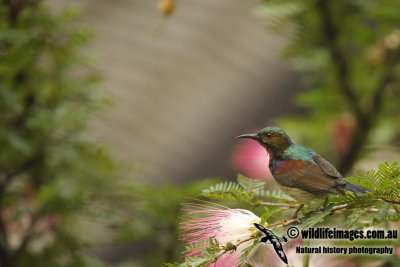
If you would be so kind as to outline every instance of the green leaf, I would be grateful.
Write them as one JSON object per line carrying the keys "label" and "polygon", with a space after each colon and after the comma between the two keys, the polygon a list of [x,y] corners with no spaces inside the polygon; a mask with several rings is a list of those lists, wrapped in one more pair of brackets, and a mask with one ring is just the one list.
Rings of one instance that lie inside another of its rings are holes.
{"label": "green leaf", "polygon": [[251,192],[256,191],[263,190],[265,187],[265,182],[260,180],[248,178],[238,173],[237,180],[239,184],[243,189],[246,193],[253,193]]}
{"label": "green leaf", "polygon": [[295,200],[288,195],[283,192],[284,191],[279,190],[275,190],[271,191],[267,190],[262,190],[259,192],[259,196],[264,198],[276,200],[280,202],[295,202]]}
{"label": "green leaf", "polygon": [[246,262],[253,253],[255,253],[255,251],[254,251],[260,243],[260,239],[262,238],[258,238],[254,240],[252,244],[244,249],[242,254],[241,255],[241,265],[247,264],[246,263]]}
{"label": "green leaf", "polygon": [[356,209],[347,217],[346,224],[348,228],[356,222],[359,218],[362,215],[370,208],[368,207],[366,208],[362,208]]}

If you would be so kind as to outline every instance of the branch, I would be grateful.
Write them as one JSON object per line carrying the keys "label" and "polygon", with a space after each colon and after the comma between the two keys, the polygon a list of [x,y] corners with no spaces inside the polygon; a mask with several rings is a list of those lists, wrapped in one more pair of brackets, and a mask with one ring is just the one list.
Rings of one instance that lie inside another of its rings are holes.
{"label": "branch", "polygon": [[267,206],[272,206],[281,207],[296,208],[300,205],[296,204],[288,203],[279,203],[267,202],[263,202],[258,205]]}
{"label": "branch", "polygon": [[394,200],[386,198],[380,198],[378,199],[389,203],[396,204],[400,204],[400,201],[398,200]]}
{"label": "branch", "polygon": [[2,239],[0,245],[0,262],[1,266],[10,266],[11,257],[10,256],[9,249],[9,245],[6,230],[4,221],[1,212],[0,214],[0,238]]}
{"label": "branch", "polygon": [[382,101],[386,91],[387,86],[393,81],[394,70],[396,65],[400,59],[400,48],[397,48],[393,53],[391,57],[389,62],[385,65],[381,80],[379,81],[372,97],[371,102],[369,107],[364,113],[363,117],[357,119],[357,128],[355,133],[352,138],[351,144],[345,157],[343,157],[339,168],[342,173],[346,173],[351,167],[354,163],[357,157],[360,150],[365,144],[367,140],[368,134],[370,131],[376,118],[376,115],[381,111],[382,107]]}
{"label": "branch", "polygon": [[40,216],[40,212],[38,212],[38,213],[33,216],[32,215],[32,220],[19,247],[14,251],[11,257],[13,258],[11,259],[18,259],[18,258],[25,249],[28,244],[35,235],[34,229],[38,220],[39,220]]}
{"label": "branch", "polygon": [[399,48],[396,49],[391,56],[389,62],[385,65],[381,80],[377,84],[374,95],[371,98],[371,105],[366,109],[361,109],[360,101],[354,91],[349,80],[350,69],[346,54],[341,48],[339,44],[339,39],[340,33],[337,27],[335,27],[330,11],[329,6],[330,1],[322,0],[316,1],[316,7],[320,13],[327,46],[330,54],[333,66],[336,72],[338,88],[346,98],[356,118],[356,131],[353,136],[346,156],[342,158],[338,169],[343,174],[347,173],[356,160],[361,149],[367,141],[367,138],[375,120],[376,115],[382,108],[382,100],[385,94],[387,85],[391,83],[393,79],[393,70],[400,58]]}
{"label": "branch", "polygon": [[246,242],[257,238],[261,235],[260,234],[258,231],[256,235],[253,235],[246,239],[240,241],[240,239],[235,245],[227,243],[226,246],[222,246],[223,250],[221,251],[215,256],[214,261],[215,262],[223,255],[229,251],[236,250],[237,248],[237,247]]}
{"label": "branch", "polygon": [[347,204],[341,204],[343,205],[339,205],[332,208],[331,212],[333,212],[344,209],[350,206]]}
{"label": "branch", "polygon": [[[288,220],[284,220],[276,223],[269,224],[265,227],[269,228],[277,226],[282,226],[282,227],[294,224],[298,224],[301,220],[301,219],[305,218],[305,216],[301,216],[293,219]],[[331,209],[331,213],[335,212],[336,211],[345,209],[349,207],[349,205],[347,204],[344,204],[336,206]]]}
{"label": "branch", "polygon": [[400,210],[395,206],[393,206],[393,209],[396,211],[394,212],[400,213]]}
{"label": "branch", "polygon": [[364,118],[362,112],[358,102],[359,102],[357,97],[353,91],[350,84],[349,79],[349,66],[346,55],[341,49],[339,45],[339,33],[338,29],[334,26],[333,22],[332,17],[329,10],[329,1],[323,0],[319,0],[316,2],[316,6],[320,13],[322,22],[323,31],[325,34],[326,44],[328,47],[332,62],[332,64],[335,69],[337,78],[338,88],[347,98],[349,104],[358,119]]}
{"label": "branch", "polygon": [[14,0],[16,1],[8,0],[4,0],[3,3],[6,4],[9,11],[8,16],[8,18],[10,26],[14,26],[17,21],[21,12],[27,7],[30,6],[34,6],[38,4],[41,0]]}
{"label": "branch", "polygon": [[339,170],[342,174],[346,173],[354,163],[356,157],[360,148],[365,144],[367,132],[364,130],[369,129],[369,124],[365,118],[363,113],[360,107],[358,99],[350,85],[349,78],[349,66],[346,55],[341,49],[339,45],[339,34],[338,29],[334,26],[331,14],[329,8],[329,1],[323,0],[318,0],[316,3],[316,8],[320,11],[323,28],[323,33],[325,33],[326,44],[328,48],[332,62],[333,67],[335,68],[338,86],[337,86],[339,91],[341,91],[346,98],[349,105],[352,109],[357,121],[357,128],[362,127],[363,131],[359,130],[354,134],[350,148],[345,158],[340,162]]}
{"label": "branch", "polygon": [[[3,203],[1,199],[0,200],[0,240],[1,238],[0,247],[0,262],[1,266],[9,266],[11,265],[10,246],[8,240],[6,226],[3,216],[2,210],[3,208]],[[0,196],[2,195],[0,192]]]}
{"label": "branch", "polygon": [[5,174],[5,178],[1,181],[0,186],[0,201],[2,201],[2,197],[5,190],[15,177],[23,173],[28,171],[38,163],[42,162],[44,158],[44,157],[43,153],[39,153],[32,158],[28,160],[19,167],[19,169],[14,171],[10,173]]}

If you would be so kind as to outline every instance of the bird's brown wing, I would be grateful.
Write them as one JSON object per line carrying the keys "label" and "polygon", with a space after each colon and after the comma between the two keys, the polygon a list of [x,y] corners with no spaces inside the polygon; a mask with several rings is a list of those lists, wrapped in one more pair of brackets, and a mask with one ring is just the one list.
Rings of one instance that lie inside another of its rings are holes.
{"label": "bird's brown wing", "polygon": [[[332,164],[320,155],[318,153],[317,156],[314,156],[313,159],[314,160],[316,164],[318,164],[321,169],[328,175],[334,178],[342,178],[342,176]],[[338,179],[341,180],[343,179]]]}
{"label": "bird's brown wing", "polygon": [[329,193],[341,195],[344,193],[336,188],[340,183],[336,182],[339,179],[327,174],[319,165],[311,160],[297,160],[289,159],[291,160],[286,160],[280,164],[271,168],[273,175],[278,183],[284,186],[295,188],[299,188],[309,192],[316,193]]}

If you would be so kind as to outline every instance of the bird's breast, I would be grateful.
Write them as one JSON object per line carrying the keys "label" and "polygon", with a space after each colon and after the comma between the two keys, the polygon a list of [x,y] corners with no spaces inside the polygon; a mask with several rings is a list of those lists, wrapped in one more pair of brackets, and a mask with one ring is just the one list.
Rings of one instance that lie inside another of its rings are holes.
{"label": "bird's breast", "polygon": [[288,195],[297,201],[302,204],[309,204],[312,200],[325,197],[328,194],[322,193],[311,193],[301,189],[297,188],[289,187],[278,184],[281,190]]}

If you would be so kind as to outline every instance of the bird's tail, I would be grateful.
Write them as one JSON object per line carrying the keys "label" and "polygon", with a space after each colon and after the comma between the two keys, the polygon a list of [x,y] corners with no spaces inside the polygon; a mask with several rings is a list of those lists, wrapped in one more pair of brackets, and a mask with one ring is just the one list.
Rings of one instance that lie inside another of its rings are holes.
{"label": "bird's tail", "polygon": [[349,182],[347,182],[344,187],[344,189],[345,189],[356,194],[357,195],[361,196],[365,195],[367,191],[371,191],[371,189],[365,187]]}

